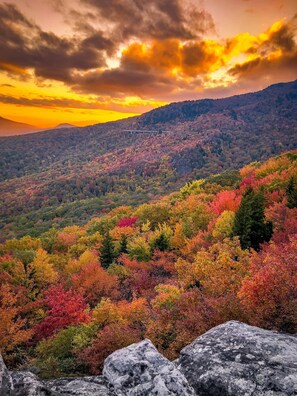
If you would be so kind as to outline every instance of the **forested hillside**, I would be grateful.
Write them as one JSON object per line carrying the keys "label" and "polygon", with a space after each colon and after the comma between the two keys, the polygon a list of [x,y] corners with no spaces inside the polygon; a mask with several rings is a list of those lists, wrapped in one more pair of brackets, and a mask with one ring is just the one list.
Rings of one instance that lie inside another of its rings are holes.
{"label": "forested hillside", "polygon": [[5,360],[12,367],[30,366],[38,367],[42,378],[100,373],[104,359],[115,350],[147,337],[151,339],[159,350],[173,360],[183,347],[213,326],[234,319],[266,328],[292,333],[297,333],[297,178],[297,151],[291,151],[262,163],[254,162],[237,172],[231,172],[188,183],[179,190],[151,203],[143,204],[137,207],[119,206],[104,216],[96,217],[83,226],[72,225],[63,229],[53,228],[37,237],[26,236],[22,238],[9,240],[0,245],[0,347]]}
{"label": "forested hillside", "polygon": [[[252,161],[264,160],[273,155],[296,148],[297,133],[297,81],[290,83],[274,85],[260,92],[237,96],[224,99],[192,101],[171,104],[134,118],[82,128],[61,129],[24,136],[0,139],[0,240],[28,234],[37,235],[47,230],[53,225],[62,227],[73,224],[84,224],[92,217],[123,204],[134,205],[158,198],[192,180],[208,177],[226,170],[235,170]],[[128,132],[132,130],[155,131],[150,133]],[[233,172],[235,180],[239,177]]]}

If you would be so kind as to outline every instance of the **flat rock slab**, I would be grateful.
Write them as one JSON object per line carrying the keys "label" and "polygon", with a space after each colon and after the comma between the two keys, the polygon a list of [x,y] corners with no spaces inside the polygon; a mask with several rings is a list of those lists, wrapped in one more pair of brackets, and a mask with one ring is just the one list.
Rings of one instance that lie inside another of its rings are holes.
{"label": "flat rock slab", "polygon": [[114,387],[115,391],[118,396],[192,396],[196,395],[193,389],[188,383],[183,374],[177,369],[175,365],[159,353],[150,340],[145,340],[135,344],[133,344],[128,347],[117,351],[112,354],[105,360],[103,374]]}
{"label": "flat rock slab", "polygon": [[207,332],[181,351],[177,366],[198,394],[204,396],[297,396],[297,337],[293,335],[283,334],[254,327],[235,321],[231,321],[216,327]]}
{"label": "flat rock slab", "polygon": [[52,391],[56,392],[55,394],[63,396],[117,396],[112,390],[105,378],[99,376],[97,377],[68,378],[54,380],[50,381],[45,381],[46,386]]}

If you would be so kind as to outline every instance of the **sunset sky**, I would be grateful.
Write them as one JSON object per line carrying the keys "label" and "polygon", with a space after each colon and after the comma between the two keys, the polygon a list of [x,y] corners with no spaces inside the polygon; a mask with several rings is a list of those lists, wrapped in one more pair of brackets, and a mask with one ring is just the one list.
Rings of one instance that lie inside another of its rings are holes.
{"label": "sunset sky", "polygon": [[0,116],[40,127],[49,127],[65,122],[82,125],[118,119],[141,113],[170,102],[191,99],[223,97],[261,89],[273,83],[297,79],[297,39],[296,35],[297,13],[296,0],[207,0],[203,1],[189,0],[0,0]]}

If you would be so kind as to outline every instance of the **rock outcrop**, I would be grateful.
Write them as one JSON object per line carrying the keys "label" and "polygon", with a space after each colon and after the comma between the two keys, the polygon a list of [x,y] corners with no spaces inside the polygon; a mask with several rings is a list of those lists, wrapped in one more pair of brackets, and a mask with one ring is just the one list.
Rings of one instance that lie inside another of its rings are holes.
{"label": "rock outcrop", "polygon": [[194,388],[197,394],[204,396],[273,396],[290,396],[297,395],[297,337],[261,329],[237,322],[231,321],[212,329],[197,339],[191,344],[182,350],[178,363],[178,368],[182,371],[189,382]]}
{"label": "rock outcrop", "polygon": [[11,373],[12,382],[13,386],[11,391],[11,395],[16,396],[53,396],[56,394],[49,390],[37,376],[30,372],[26,371],[18,372]]}
{"label": "rock outcrop", "polygon": [[69,378],[67,378],[50,381],[45,382],[46,386],[52,391],[54,395],[64,396],[68,395],[75,396],[116,396],[116,393],[113,392],[112,387],[103,376],[97,376],[95,377]]}
{"label": "rock outcrop", "polygon": [[9,372],[0,355],[0,396],[185,396],[297,396],[297,336],[278,333],[261,329],[237,322],[231,321],[210,330],[181,351],[180,358],[173,363],[161,355],[150,341],[146,340],[115,352],[106,359],[102,376],[75,378],[66,378],[48,381],[41,381],[32,372]]}
{"label": "rock outcrop", "polygon": [[113,353],[105,360],[103,374],[114,387],[117,395],[122,396],[136,396],[140,395],[145,396],[192,396],[196,395],[193,389],[188,383],[184,376],[175,366],[175,365],[159,353],[149,339],[144,341],[134,344]]}
{"label": "rock outcrop", "polygon": [[9,395],[10,390],[12,387],[12,379],[4,363],[1,354],[0,357],[0,396],[5,396]]}

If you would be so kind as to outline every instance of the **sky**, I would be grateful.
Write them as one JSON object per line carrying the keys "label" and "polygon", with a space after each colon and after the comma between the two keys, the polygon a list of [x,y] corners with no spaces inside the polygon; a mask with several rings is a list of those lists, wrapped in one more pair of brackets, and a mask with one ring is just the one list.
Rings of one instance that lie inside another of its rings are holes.
{"label": "sky", "polygon": [[115,120],[139,114],[168,103],[190,99],[217,98],[259,90],[273,83],[291,81],[297,79],[297,0],[77,0],[0,0],[0,116],[44,128],[52,127],[60,123],[71,123],[77,125],[85,125]]}

